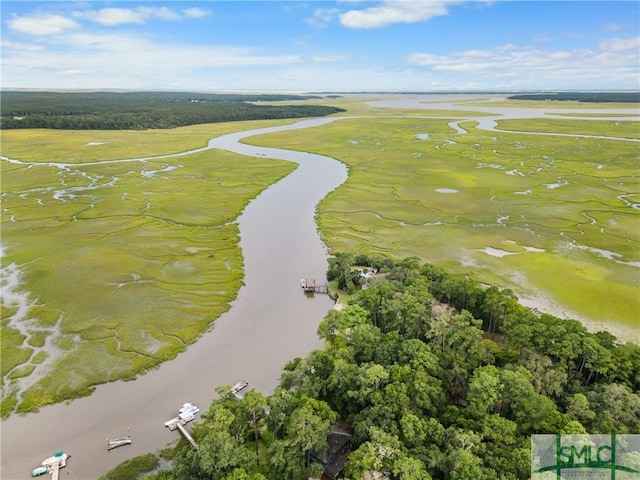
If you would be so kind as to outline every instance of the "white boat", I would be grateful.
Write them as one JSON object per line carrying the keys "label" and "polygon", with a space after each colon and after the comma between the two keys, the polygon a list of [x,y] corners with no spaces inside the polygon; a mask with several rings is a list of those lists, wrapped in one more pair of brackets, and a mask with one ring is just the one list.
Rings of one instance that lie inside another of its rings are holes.
{"label": "white boat", "polygon": [[200,410],[196,405],[189,403],[185,403],[182,408],[180,408],[178,417],[183,421],[188,422],[194,419],[196,415]]}
{"label": "white boat", "polygon": [[200,410],[197,406],[191,403],[185,403],[179,410],[178,416],[164,423],[165,426],[172,430],[176,429],[176,424],[184,425],[189,422],[195,419],[196,415]]}
{"label": "white boat", "polygon": [[58,452],[52,456],[47,458],[41,463],[42,467],[52,467],[55,465],[62,467],[66,466],[66,460],[71,456],[63,452]]}
{"label": "white boat", "polygon": [[48,468],[46,467],[41,466],[39,467],[38,467],[31,472],[31,476],[34,477],[42,475],[48,473]]}

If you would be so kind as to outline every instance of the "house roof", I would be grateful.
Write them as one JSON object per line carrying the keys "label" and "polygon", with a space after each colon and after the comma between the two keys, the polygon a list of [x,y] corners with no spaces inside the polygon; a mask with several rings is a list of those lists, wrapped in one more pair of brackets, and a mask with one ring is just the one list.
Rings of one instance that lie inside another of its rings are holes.
{"label": "house roof", "polygon": [[324,474],[335,480],[346,464],[348,456],[346,449],[352,437],[347,431],[335,425],[327,434],[327,449],[323,452],[313,452],[313,458],[323,465],[324,470]]}

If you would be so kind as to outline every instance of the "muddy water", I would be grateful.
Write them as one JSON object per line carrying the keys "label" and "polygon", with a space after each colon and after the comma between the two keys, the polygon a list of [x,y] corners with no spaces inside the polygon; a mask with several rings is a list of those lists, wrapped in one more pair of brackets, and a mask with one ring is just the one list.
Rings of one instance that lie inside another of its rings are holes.
{"label": "muddy water", "polygon": [[[89,397],[45,408],[36,414],[11,417],[1,424],[1,479],[29,479],[29,473],[45,458],[62,449],[73,456],[61,472],[61,477],[75,479],[95,479],[128,458],[159,449],[177,440],[179,433],[170,431],[162,424],[177,414],[177,410],[184,402],[193,402],[205,410],[213,397],[215,387],[245,379],[258,390],[269,394],[275,387],[285,363],[320,346],[316,331],[319,323],[334,303],[325,295],[305,296],[298,285],[301,277],[325,278],[327,253],[317,234],[314,216],[316,202],[347,179],[346,167],[337,161],[321,156],[238,144],[240,138],[262,133],[320,125],[332,119],[318,119],[299,122],[292,126],[264,129],[224,136],[211,141],[208,148],[222,148],[249,155],[286,159],[299,163],[299,167],[287,177],[265,191],[248,206],[238,220],[245,266],[245,283],[231,309],[216,321],[214,329],[174,360],[132,382],[117,382],[101,386]],[[107,452],[105,440],[126,435],[129,426],[134,444]]]}

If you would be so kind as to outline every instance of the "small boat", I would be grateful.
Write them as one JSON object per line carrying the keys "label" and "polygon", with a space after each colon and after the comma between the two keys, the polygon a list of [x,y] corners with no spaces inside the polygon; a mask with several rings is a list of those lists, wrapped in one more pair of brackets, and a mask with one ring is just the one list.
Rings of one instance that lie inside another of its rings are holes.
{"label": "small boat", "polygon": [[184,425],[189,422],[195,419],[197,414],[200,410],[197,406],[191,403],[185,403],[179,410],[179,415],[163,424],[171,430],[175,430],[177,424]]}
{"label": "small boat", "polygon": [[48,468],[43,466],[39,466],[41,467],[38,467],[31,472],[31,477],[34,477],[42,475],[47,473],[48,472]]}
{"label": "small boat", "polygon": [[60,468],[66,466],[66,460],[71,456],[61,451],[56,453],[52,456],[44,460],[41,464],[42,467],[51,467],[57,464]]}
{"label": "small boat", "polygon": [[200,410],[196,405],[189,403],[185,403],[179,410],[179,418],[183,421],[188,422],[194,419],[196,415]]}
{"label": "small boat", "polygon": [[71,455],[64,452],[60,451],[42,461],[40,466],[31,471],[31,476],[34,477],[39,476],[49,472],[56,472],[60,468],[66,467],[67,460]]}

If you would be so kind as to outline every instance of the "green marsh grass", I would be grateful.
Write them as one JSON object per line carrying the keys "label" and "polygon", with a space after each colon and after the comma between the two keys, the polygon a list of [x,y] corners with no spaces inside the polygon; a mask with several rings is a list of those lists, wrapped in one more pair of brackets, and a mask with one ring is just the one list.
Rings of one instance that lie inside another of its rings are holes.
{"label": "green marsh grass", "polygon": [[[152,156],[198,148],[218,134],[294,121],[263,121],[194,126],[162,131],[1,131],[2,154],[34,165],[1,164],[3,266],[14,262],[22,269],[18,290],[32,302],[28,314],[31,324],[24,335],[10,323],[18,308],[2,304],[2,416],[91,393],[94,385],[118,379],[130,379],[174,356],[199,337],[228,306],[243,282],[236,218],[250,199],[296,167],[290,163],[240,156],[216,150],[180,157],[134,162],[88,164],[93,161]],[[416,255],[450,270],[530,296],[540,293],[586,317],[635,326],[640,314],[636,295],[640,282],[634,262],[640,261],[638,211],[629,205],[640,201],[637,173],[637,143],[607,140],[479,131],[472,120],[463,123],[469,134],[457,135],[446,123],[466,112],[412,110],[407,118],[392,118],[408,111],[371,107],[365,99],[324,101],[349,109],[343,115],[379,115],[375,118],[345,119],[320,127],[251,138],[251,143],[314,152],[334,157],[349,166],[349,179],[320,203],[316,215],[322,236],[332,251],[377,253],[397,258]],[[500,121],[503,129],[625,136],[634,125],[603,121],[546,120]],[[36,164],[50,161],[75,164],[66,169]],[[507,253],[502,258],[487,253],[489,247]]]}
{"label": "green marsh grass", "polygon": [[232,132],[283,124],[292,123],[296,120],[261,120],[197,125],[168,129],[136,130],[56,130],[47,129],[0,130],[0,143],[2,147],[2,155],[10,158],[38,162],[83,163],[95,161],[147,157],[176,153],[204,147],[211,138]]}
{"label": "green marsh grass", "polygon": [[640,139],[640,122],[636,121],[594,120],[586,120],[572,119],[569,121],[565,119],[555,119],[502,120],[498,122],[498,129],[514,131],[563,133],[611,137]]}
{"label": "green marsh grass", "polygon": [[[330,250],[381,254],[396,258],[414,255],[480,281],[507,287],[524,296],[544,295],[577,314],[603,323],[611,322],[637,326],[640,310],[637,293],[640,283],[636,265],[640,260],[640,221],[637,210],[625,203],[638,200],[637,144],[622,141],[479,131],[468,121],[464,125],[471,133],[458,135],[447,126],[447,120],[428,119],[364,118],[347,119],[303,132],[286,132],[250,138],[250,143],[310,151],[339,159],[349,167],[349,180],[319,203],[317,221]],[[568,129],[590,132],[581,122],[575,128],[573,119]],[[613,132],[601,125],[592,127],[600,135]],[[498,257],[488,247],[515,254]],[[421,141],[415,135],[427,133],[430,137]],[[527,120],[516,125],[526,130]]]}
{"label": "green marsh grass", "polygon": [[[120,379],[129,379],[172,358],[200,336],[227,309],[242,284],[242,262],[236,218],[252,198],[296,167],[292,163],[267,159],[249,158],[216,149],[190,155],[154,161],[76,165],[66,168],[36,164],[24,165],[2,163],[2,222],[3,266],[15,263],[21,268],[20,284],[15,290],[29,299],[28,323],[23,320],[24,335],[10,322],[17,309],[3,303],[2,343],[3,416],[12,410],[25,411],[90,393],[94,385]],[[220,132],[239,126],[215,126]],[[60,132],[47,133],[57,138]]]}

